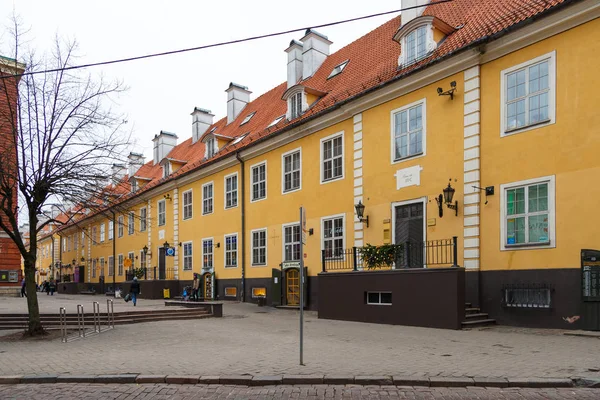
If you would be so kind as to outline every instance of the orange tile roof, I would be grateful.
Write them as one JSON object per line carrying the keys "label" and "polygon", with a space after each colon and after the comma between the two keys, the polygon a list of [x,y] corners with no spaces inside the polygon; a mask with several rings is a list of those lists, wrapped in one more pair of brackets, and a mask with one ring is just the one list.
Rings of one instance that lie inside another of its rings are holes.
{"label": "orange tile roof", "polygon": [[[265,138],[275,135],[328,111],[332,110],[342,102],[346,102],[397,79],[402,79],[410,73],[477,43],[492,39],[520,22],[536,16],[556,6],[569,4],[577,0],[455,0],[448,3],[427,6],[422,15],[436,17],[456,29],[427,58],[400,70],[397,65],[401,49],[399,44],[393,40],[393,36],[400,27],[400,16],[394,18],[329,56],[313,76],[299,83],[305,86],[326,93],[301,116],[291,121],[284,118],[276,126],[268,127],[276,118],[287,112],[287,106],[281,95],[288,89],[285,81],[249,103],[232,123],[228,124],[226,116],[208,128],[207,133],[214,128],[216,134],[233,138],[249,133],[242,141],[227,144],[212,159],[204,160],[205,146],[201,141],[192,144],[192,139],[188,139],[171,150],[167,157],[188,162],[168,177],[163,178],[162,167],[150,161],[141,167],[134,175],[151,179],[144,187],[133,194],[121,189],[122,201],[228,156]],[[349,59],[342,73],[328,79],[333,67]],[[257,112],[246,124],[239,126],[245,117],[252,112]]]}

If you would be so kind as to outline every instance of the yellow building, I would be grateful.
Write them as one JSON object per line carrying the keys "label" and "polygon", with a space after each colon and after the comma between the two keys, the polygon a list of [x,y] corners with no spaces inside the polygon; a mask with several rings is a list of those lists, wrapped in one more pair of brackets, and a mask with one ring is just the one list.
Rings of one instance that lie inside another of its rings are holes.
{"label": "yellow building", "polygon": [[[596,190],[592,182],[600,168],[595,107],[597,41],[578,39],[598,37],[600,6],[596,1],[464,0],[429,6],[427,0],[409,0],[403,6],[418,5],[332,54],[330,39],[313,29],[287,47],[287,81],[253,100],[247,87],[231,82],[227,89],[227,116],[215,122],[210,110],[195,107],[192,113],[192,137],[178,144],[178,135],[162,131],[153,138],[153,159],[146,163],[142,155],[130,153],[128,166],[114,166],[114,193],[120,197],[103,212],[90,215],[62,230],[62,264],[84,262],[86,283],[113,282],[124,285],[134,274],[142,278],[142,293],[158,297],[164,286],[179,294],[199,274],[202,298],[253,301],[264,296],[271,305],[297,305],[300,291],[299,267],[302,260],[308,273],[306,289],[309,307],[318,307],[318,273],[329,268],[364,268],[351,257],[365,245],[403,244],[405,253],[395,261],[395,268],[445,268],[458,265],[466,269],[466,300],[502,322],[546,326],[564,326],[563,317],[579,315],[585,306],[581,299],[581,249],[594,249],[598,228],[590,222]],[[303,235],[298,219],[301,205],[307,211],[304,253],[299,250]],[[357,206],[364,206],[364,214],[359,219]],[[79,247],[69,245],[79,236]]]}

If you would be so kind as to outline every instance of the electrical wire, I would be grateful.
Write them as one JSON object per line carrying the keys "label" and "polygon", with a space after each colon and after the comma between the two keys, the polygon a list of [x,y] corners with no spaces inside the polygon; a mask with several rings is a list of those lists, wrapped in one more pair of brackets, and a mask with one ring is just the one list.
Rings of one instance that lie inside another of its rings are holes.
{"label": "electrical wire", "polygon": [[428,6],[433,6],[454,1],[455,0],[439,0],[426,4],[409,7],[352,18],[308,27],[298,28],[239,39],[200,46],[163,52],[125,58],[98,62],[52,69],[37,71],[30,71],[19,74],[1,75],[0,79],[14,78],[29,75],[43,74],[106,65],[133,61],[182,53],[235,44],[288,34],[311,29],[333,26],[376,17]]}

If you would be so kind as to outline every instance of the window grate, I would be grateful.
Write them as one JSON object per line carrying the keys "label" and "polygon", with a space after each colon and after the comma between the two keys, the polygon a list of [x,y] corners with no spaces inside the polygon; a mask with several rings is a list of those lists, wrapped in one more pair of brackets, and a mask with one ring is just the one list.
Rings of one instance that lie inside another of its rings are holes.
{"label": "window grate", "polygon": [[552,294],[554,290],[550,285],[544,284],[507,284],[502,286],[502,306],[510,308],[531,308],[548,309],[552,308]]}

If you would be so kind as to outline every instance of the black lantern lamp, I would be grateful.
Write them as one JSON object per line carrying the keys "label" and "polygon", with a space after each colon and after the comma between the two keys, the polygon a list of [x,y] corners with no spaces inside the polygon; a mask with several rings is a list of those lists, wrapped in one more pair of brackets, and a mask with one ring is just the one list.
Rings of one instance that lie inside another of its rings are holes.
{"label": "black lantern lamp", "polygon": [[81,257],[80,261],[82,262],[80,263],[84,263],[85,261],[85,257]]}
{"label": "black lantern lamp", "polygon": [[147,255],[148,251],[148,247],[145,245],[142,249],[144,255]]}
{"label": "black lantern lamp", "polygon": [[366,217],[365,218],[364,213],[365,207],[361,200],[359,203],[355,205],[355,208],[358,220],[362,223],[366,223],[366,224],[367,229],[369,225],[368,220],[368,216]]}
{"label": "black lantern lamp", "polygon": [[164,248],[169,248],[170,246],[171,245],[167,242],[169,241],[165,241],[163,245]]}
{"label": "black lantern lamp", "polygon": [[454,93],[456,89],[456,81],[449,82],[451,87],[450,89],[445,91],[440,87],[437,88],[437,92],[439,96],[443,96],[445,95],[450,96],[451,100],[453,100]]}
{"label": "black lantern lamp", "polygon": [[435,199],[438,204],[439,212],[439,218],[443,217],[443,204],[445,203],[449,209],[455,210],[455,216],[458,216],[458,201],[456,200],[453,205],[453,197],[456,189],[452,188],[450,181],[447,187],[443,189],[443,195],[441,194]]}

